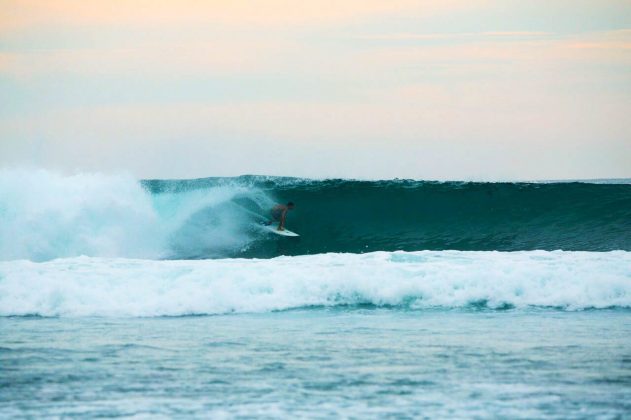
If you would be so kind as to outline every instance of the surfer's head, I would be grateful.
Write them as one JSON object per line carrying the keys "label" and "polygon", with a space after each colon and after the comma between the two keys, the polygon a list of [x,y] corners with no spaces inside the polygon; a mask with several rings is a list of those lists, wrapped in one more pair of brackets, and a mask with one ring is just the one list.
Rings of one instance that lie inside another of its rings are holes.
{"label": "surfer's head", "polygon": [[290,201],[290,202],[287,203],[287,207],[288,209],[292,209],[296,206],[295,205],[294,203]]}

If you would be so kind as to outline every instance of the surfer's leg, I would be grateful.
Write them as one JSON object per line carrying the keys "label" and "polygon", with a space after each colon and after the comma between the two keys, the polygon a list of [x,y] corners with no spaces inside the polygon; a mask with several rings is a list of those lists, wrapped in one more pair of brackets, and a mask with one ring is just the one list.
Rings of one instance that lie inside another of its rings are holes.
{"label": "surfer's leg", "polygon": [[266,225],[269,226],[277,222],[279,223],[281,222],[280,217],[277,213],[272,212],[272,219],[266,222]]}

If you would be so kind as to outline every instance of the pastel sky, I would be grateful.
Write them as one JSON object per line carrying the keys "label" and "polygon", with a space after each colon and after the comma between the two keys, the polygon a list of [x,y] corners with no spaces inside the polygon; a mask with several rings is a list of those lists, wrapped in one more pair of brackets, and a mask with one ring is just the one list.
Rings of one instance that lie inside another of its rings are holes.
{"label": "pastel sky", "polygon": [[67,171],[129,172],[141,178],[180,178],[258,174],[321,177],[507,180],[615,178],[631,177],[631,0],[343,0],[339,1],[251,0],[247,1],[179,0],[0,0],[0,168],[31,166]]}

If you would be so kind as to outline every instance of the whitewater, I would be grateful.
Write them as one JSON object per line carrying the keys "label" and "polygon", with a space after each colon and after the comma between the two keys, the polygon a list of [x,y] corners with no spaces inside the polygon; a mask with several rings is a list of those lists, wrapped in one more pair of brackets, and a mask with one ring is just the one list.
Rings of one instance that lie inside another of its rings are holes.
{"label": "whitewater", "polygon": [[[571,182],[521,183],[325,180],[261,176],[217,177],[189,180],[138,180],[126,174],[77,173],[70,175],[39,169],[0,169],[0,418],[111,417],[170,418],[246,417],[367,418],[625,418],[631,407],[631,184],[614,180],[603,183]],[[261,228],[273,204],[292,200],[298,205],[288,216],[287,226],[302,235],[298,238],[283,238]]]}
{"label": "whitewater", "polygon": [[494,252],[425,251],[421,252],[379,252],[363,254],[333,254],[267,259],[229,259],[194,261],[156,261],[78,257],[41,263],[22,261],[0,263],[0,316],[165,316],[208,315],[286,310],[310,307],[344,306],[351,308],[363,305],[413,310],[432,308],[485,308],[494,309],[546,307],[570,310],[605,308],[631,308],[631,253],[622,251],[605,253],[546,251],[502,253]]}

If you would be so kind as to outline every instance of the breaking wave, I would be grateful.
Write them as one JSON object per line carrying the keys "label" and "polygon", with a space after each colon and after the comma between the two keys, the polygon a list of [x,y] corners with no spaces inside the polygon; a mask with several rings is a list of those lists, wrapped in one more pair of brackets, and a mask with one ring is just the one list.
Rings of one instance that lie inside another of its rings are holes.
{"label": "breaking wave", "polygon": [[279,311],[310,307],[362,306],[391,307],[413,310],[432,308],[486,308],[493,309],[551,307],[567,310],[579,310],[593,308],[631,308],[631,253],[622,251],[603,253],[586,252],[542,251],[520,252],[401,251],[358,254],[326,254],[268,259],[234,259],[162,261],[94,258],[82,257],[38,263],[27,261],[0,262],[0,316],[89,316],[144,317]]}
{"label": "breaking wave", "polygon": [[[340,252],[360,253],[376,251],[459,250],[562,250],[592,251],[631,250],[631,185],[622,183],[468,183],[462,182],[317,180],[255,176],[190,180],[139,180],[123,175],[83,174],[68,176],[41,170],[0,170],[0,260],[26,259],[37,261],[79,256],[161,259],[193,259],[250,257],[267,258],[282,255],[298,255]],[[301,238],[281,238],[261,228],[260,222],[266,219],[273,204],[292,200],[298,204],[288,217],[288,227],[301,234]]]}

